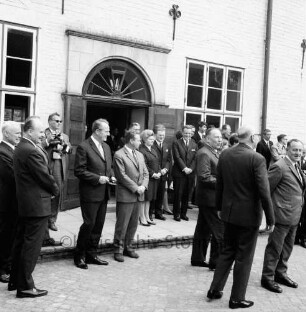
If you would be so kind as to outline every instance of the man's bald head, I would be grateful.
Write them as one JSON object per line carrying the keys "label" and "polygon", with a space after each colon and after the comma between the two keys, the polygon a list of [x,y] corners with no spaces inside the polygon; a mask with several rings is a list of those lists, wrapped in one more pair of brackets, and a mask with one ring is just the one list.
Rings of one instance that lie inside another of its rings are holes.
{"label": "man's bald head", "polygon": [[255,134],[253,129],[249,127],[245,126],[243,126],[239,128],[237,132],[239,141],[240,143],[244,143],[248,145],[253,148],[255,148],[258,142],[258,138]]}
{"label": "man's bald head", "polygon": [[14,121],[7,121],[3,124],[2,129],[2,131],[3,141],[7,142],[15,146],[19,143],[21,136],[21,128],[20,124]]}

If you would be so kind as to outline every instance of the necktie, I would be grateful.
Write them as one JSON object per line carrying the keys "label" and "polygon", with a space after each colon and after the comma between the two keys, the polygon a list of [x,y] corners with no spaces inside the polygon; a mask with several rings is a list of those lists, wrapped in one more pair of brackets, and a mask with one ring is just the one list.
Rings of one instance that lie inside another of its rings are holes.
{"label": "necktie", "polygon": [[134,159],[137,166],[137,168],[139,164],[138,161],[135,150],[132,150],[133,156]]}
{"label": "necktie", "polygon": [[302,178],[299,168],[298,164],[296,162],[295,167],[295,168],[297,172],[299,179],[301,182],[303,181]]}
{"label": "necktie", "polygon": [[160,149],[162,149],[162,143],[161,142],[159,143]]}
{"label": "necktie", "polygon": [[186,140],[185,143],[186,143],[186,147],[188,147],[189,143],[189,140]]}
{"label": "necktie", "polygon": [[99,144],[98,147],[98,149],[103,159],[105,159],[104,155],[104,151],[101,144]]}

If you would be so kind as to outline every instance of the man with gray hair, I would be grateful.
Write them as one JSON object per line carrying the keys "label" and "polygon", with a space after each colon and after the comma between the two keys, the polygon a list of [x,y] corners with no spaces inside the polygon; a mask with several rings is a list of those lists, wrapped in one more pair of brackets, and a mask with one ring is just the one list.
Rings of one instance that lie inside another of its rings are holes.
{"label": "man with gray hair", "polygon": [[259,227],[262,219],[262,207],[265,213],[267,224],[267,230],[272,232],[274,225],[274,218],[265,159],[261,154],[255,152],[254,149],[259,140],[250,127],[241,127],[238,131],[239,144],[235,147],[224,150],[220,156],[217,169],[216,200],[216,206],[223,221],[225,229],[224,234],[224,247],[219,257],[211,286],[207,294],[208,299],[220,299],[223,294],[223,290],[234,261],[233,282],[229,306],[232,309],[251,307],[255,302],[245,300],[245,295],[254,255],[257,239]]}
{"label": "man with gray hair", "polygon": [[2,127],[2,141],[0,144],[0,203],[1,201],[0,209],[0,282],[7,283],[9,282],[9,278],[12,246],[16,230],[17,218],[17,205],[16,190],[13,166],[13,157],[15,146],[19,143],[21,135],[21,128],[19,123],[12,121],[6,121]]}

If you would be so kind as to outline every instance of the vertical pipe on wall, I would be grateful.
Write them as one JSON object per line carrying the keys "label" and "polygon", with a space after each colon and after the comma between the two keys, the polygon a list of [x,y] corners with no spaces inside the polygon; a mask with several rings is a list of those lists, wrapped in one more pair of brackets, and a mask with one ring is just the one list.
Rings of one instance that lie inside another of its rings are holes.
{"label": "vertical pipe on wall", "polygon": [[266,26],[266,30],[265,51],[264,71],[263,92],[263,100],[262,111],[262,115],[261,134],[267,125],[267,112],[268,90],[269,74],[270,56],[270,44],[271,40],[272,18],[272,12],[273,0],[268,0],[267,15]]}

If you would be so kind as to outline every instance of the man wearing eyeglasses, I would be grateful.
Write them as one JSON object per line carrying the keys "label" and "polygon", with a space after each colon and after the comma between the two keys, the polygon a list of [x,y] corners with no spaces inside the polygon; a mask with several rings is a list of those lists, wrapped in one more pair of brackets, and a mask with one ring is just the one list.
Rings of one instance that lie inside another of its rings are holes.
{"label": "man wearing eyeglasses", "polygon": [[[56,112],[49,115],[48,120],[49,127],[45,131],[46,140],[41,144],[47,152],[49,160],[49,166],[52,174],[60,190],[60,194],[52,199],[51,208],[51,215],[48,221],[48,226],[50,230],[57,231],[58,229],[55,223],[56,223],[59,209],[60,210],[62,203],[63,188],[67,173],[68,161],[68,156],[71,152],[71,146],[68,135],[61,132],[61,128],[62,122],[61,117],[59,113]],[[43,246],[55,246],[56,244],[53,238],[50,238],[49,231],[47,231],[43,244]]]}

